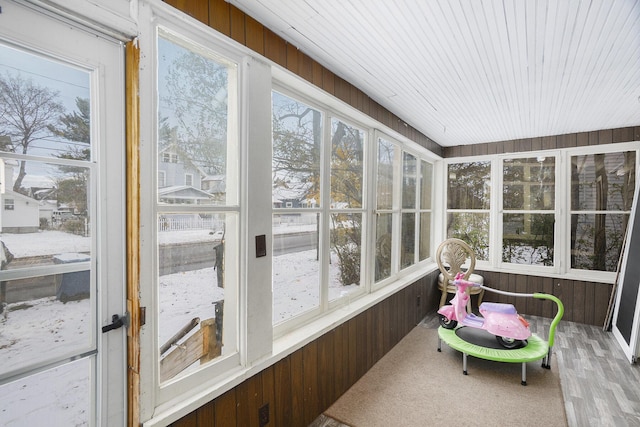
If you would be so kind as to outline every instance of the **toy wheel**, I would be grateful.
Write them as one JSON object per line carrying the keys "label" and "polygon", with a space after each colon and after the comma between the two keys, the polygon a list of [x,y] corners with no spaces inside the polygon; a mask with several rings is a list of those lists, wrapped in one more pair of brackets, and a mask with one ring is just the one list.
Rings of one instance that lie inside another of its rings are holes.
{"label": "toy wheel", "polygon": [[444,328],[447,329],[454,329],[457,325],[458,322],[456,320],[452,320],[443,315],[440,315],[439,320],[440,325]]}
{"label": "toy wheel", "polygon": [[518,340],[513,338],[509,338],[500,336],[496,336],[496,338],[499,344],[503,347],[507,349],[511,349],[518,348],[526,346],[527,342],[526,340]]}

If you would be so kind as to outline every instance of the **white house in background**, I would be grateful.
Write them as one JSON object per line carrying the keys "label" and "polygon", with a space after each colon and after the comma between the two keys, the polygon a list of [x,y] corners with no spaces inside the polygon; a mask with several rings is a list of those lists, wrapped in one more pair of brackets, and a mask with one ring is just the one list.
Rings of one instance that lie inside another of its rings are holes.
{"label": "white house in background", "polygon": [[4,232],[19,233],[37,232],[39,228],[40,208],[37,200],[22,194],[12,191],[14,168],[18,166],[17,160],[0,160],[0,177],[2,177],[2,182],[0,182],[0,231]]}
{"label": "white house in background", "polygon": [[1,198],[2,206],[0,216],[1,232],[20,233],[26,233],[37,232],[39,228],[39,204],[36,200],[10,190],[2,193]]}
{"label": "white house in background", "polygon": [[208,202],[212,200],[213,194],[204,190],[210,188],[217,191],[220,184],[215,183],[215,179],[206,182],[206,188],[203,188],[203,181],[208,175],[190,159],[188,155],[175,144],[171,144],[167,147],[159,152],[158,175],[158,196],[161,202],[172,204],[199,204]]}

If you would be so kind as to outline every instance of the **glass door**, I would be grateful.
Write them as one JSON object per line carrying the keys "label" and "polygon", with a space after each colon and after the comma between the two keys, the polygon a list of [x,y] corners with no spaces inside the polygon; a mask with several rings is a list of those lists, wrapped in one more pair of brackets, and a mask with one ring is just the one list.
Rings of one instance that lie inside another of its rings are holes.
{"label": "glass door", "polygon": [[125,271],[124,266],[124,153],[123,48],[121,44],[28,7],[4,1],[0,18],[0,402],[0,426],[40,425],[125,425],[126,375],[125,328],[112,323],[113,315],[124,316]]}

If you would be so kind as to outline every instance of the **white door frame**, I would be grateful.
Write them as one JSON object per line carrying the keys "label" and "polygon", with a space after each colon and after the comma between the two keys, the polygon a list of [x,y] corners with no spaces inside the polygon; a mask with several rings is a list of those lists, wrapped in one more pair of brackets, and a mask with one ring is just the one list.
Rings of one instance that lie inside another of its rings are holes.
{"label": "white door frame", "polygon": [[96,377],[92,401],[94,414],[90,424],[109,426],[114,425],[127,425],[127,396],[126,327],[103,333],[101,327],[111,323],[112,314],[123,315],[126,309],[125,182],[126,165],[125,150],[124,46],[121,42],[72,22],[67,18],[60,18],[50,11],[39,10],[36,6],[3,1],[0,17],[0,39],[20,47],[42,53],[89,70],[91,83],[91,121],[93,163],[98,165],[91,184],[90,210],[96,238],[92,240],[92,254],[96,257],[91,267],[96,269],[97,289],[95,298],[97,317],[94,321],[94,339],[98,356],[95,369]]}
{"label": "white door frame", "polygon": [[[633,295],[634,289],[624,289],[625,286],[640,287],[640,277],[630,276],[627,281],[627,267],[633,263],[637,263],[637,254],[632,254],[630,259],[630,249],[637,251],[637,245],[639,244],[640,236],[638,232],[640,224],[636,224],[636,221],[640,220],[640,214],[638,210],[640,202],[640,186],[637,180],[636,180],[634,197],[630,217],[627,226],[626,244],[624,248],[623,260],[620,274],[617,285],[616,298],[612,324],[612,331],[614,336],[620,345],[630,363],[635,363],[640,353],[639,340],[640,342],[640,291],[635,288],[636,296],[636,301],[625,301],[626,310],[633,309],[631,328],[628,341],[625,337],[626,333],[621,332],[618,326],[620,313],[621,303],[623,296]],[[628,317],[631,313],[627,312],[624,316],[626,318],[623,322],[628,322]],[[623,329],[628,331],[628,327],[626,324]],[[625,290],[629,292],[624,294]]]}

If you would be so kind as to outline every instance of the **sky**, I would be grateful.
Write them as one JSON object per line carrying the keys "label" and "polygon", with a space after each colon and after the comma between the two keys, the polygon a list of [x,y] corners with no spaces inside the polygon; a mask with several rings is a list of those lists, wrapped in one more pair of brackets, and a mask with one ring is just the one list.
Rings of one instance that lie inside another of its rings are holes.
{"label": "sky", "polygon": [[[60,96],[59,100],[68,113],[76,110],[76,97],[90,99],[90,73],[86,70],[33,53],[29,53],[21,49],[15,49],[0,42],[0,77],[14,76],[19,75],[26,80],[31,80],[34,85],[45,87],[58,92]],[[45,187],[53,185],[50,176],[51,168],[43,163],[31,161],[27,163],[27,175],[22,183],[24,187]],[[51,157],[61,152],[67,151],[69,145],[52,136],[43,140],[35,141],[30,144],[29,154],[46,157]]]}

